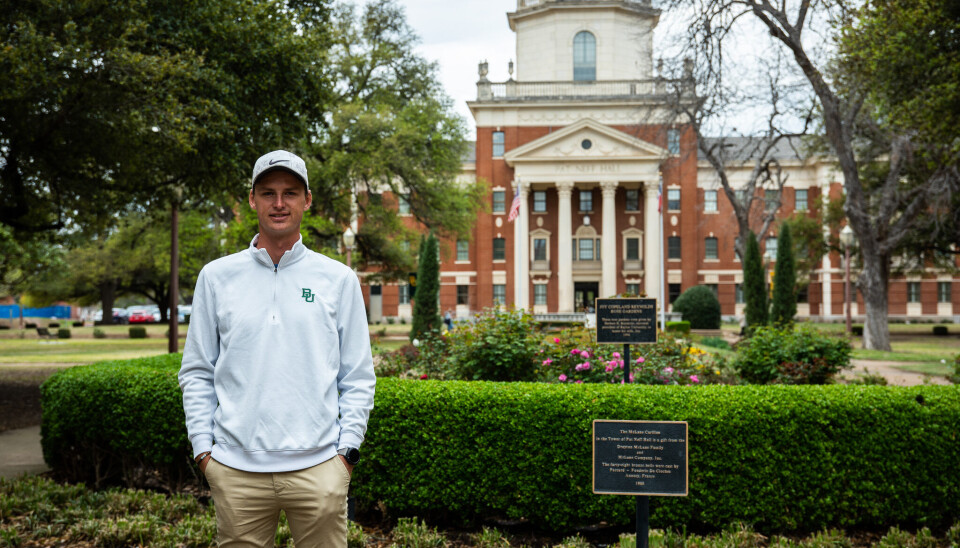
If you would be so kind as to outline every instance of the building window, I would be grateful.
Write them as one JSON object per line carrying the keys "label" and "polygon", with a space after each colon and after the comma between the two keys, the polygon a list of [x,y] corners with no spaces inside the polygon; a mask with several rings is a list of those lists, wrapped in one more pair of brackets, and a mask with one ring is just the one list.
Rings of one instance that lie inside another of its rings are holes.
{"label": "building window", "polygon": [[777,252],[777,238],[773,236],[766,237],[765,250],[764,257],[769,260],[775,260]]}
{"label": "building window", "polygon": [[675,129],[668,129],[667,133],[668,143],[668,152],[671,154],[679,154],[680,150],[680,138],[679,131]]}
{"label": "building window", "polygon": [[680,189],[668,189],[667,198],[668,206],[668,210],[675,211],[680,210]]}
{"label": "building window", "polygon": [[493,299],[494,305],[506,305],[506,286],[503,284],[493,284]]}
{"label": "building window", "polygon": [[719,288],[718,284],[706,284],[707,287],[713,292],[715,296],[719,298]]}
{"label": "building window", "polygon": [[593,190],[581,190],[579,196],[580,194],[580,199],[579,210],[583,212],[587,212],[592,211],[592,204]]}
{"label": "building window", "polygon": [[506,255],[505,250],[505,238],[494,238],[493,243],[493,260],[505,260]]}
{"label": "building window", "polygon": [[405,215],[410,214],[410,205],[406,198],[402,196],[398,195],[397,197],[398,203],[398,214]]}
{"label": "building window", "polygon": [[640,241],[639,238],[626,238],[626,260],[631,261],[635,261],[639,260],[639,245]]}
{"label": "building window", "polygon": [[639,283],[627,283],[626,286],[625,292],[630,295],[637,296],[639,295]]}
{"label": "building window", "polygon": [[795,211],[804,211],[808,210],[808,190],[804,189],[797,189],[795,192]]}
{"label": "building window", "polygon": [[705,240],[705,259],[710,260],[714,260],[718,259],[718,239],[715,237],[706,237]]}
{"label": "building window", "polygon": [[952,302],[951,293],[951,282],[947,281],[942,282],[938,282],[938,303],[948,303]]}
{"label": "building window", "polygon": [[402,305],[406,305],[410,304],[410,286],[407,284],[401,284],[398,286],[399,294],[398,303]]}
{"label": "building window", "polygon": [[505,151],[505,147],[504,132],[500,131],[494,131],[492,134],[492,156],[496,158],[497,157],[502,157]]}
{"label": "building window", "polygon": [[920,303],[920,282],[907,282],[907,303]]}
{"label": "building window", "polygon": [[765,190],[765,206],[768,211],[772,211],[776,210],[779,206],[780,196],[780,190]]}
{"label": "building window", "polygon": [[678,236],[669,236],[668,239],[668,259],[677,260],[681,259],[681,238]]}
{"label": "building window", "polygon": [[469,285],[457,285],[457,305],[469,305]]}
{"label": "building window", "polygon": [[533,212],[547,212],[546,199],[546,191],[540,190],[538,191],[533,191]]}
{"label": "building window", "polygon": [[715,212],[718,210],[717,205],[717,190],[706,190],[704,196],[704,212]]}
{"label": "building window", "polygon": [[809,303],[809,286],[805,286],[797,290],[797,303]]}
{"label": "building window", "polygon": [[673,304],[675,300],[679,297],[682,292],[682,285],[677,283],[668,284],[668,299],[670,304]]}
{"label": "building window", "polygon": [[457,240],[456,246],[457,256],[456,261],[469,261],[469,242],[466,240]]}
{"label": "building window", "polygon": [[536,261],[547,261],[547,239],[543,238],[535,238],[533,242],[533,259]]}
{"label": "building window", "polygon": [[745,208],[749,206],[751,197],[748,193],[748,189],[740,189],[735,192],[736,198],[739,204]]}
{"label": "building window", "polygon": [[743,284],[737,283],[735,286],[735,304],[744,304],[745,302],[743,291]]}
{"label": "building window", "polygon": [[547,305],[547,284],[538,284],[533,286],[534,290],[534,305]]}
{"label": "building window", "polygon": [[578,240],[578,260],[585,261],[590,261],[594,260],[594,240],[589,238],[582,238]]}
{"label": "building window", "polygon": [[639,189],[626,189],[626,198],[625,211],[639,211]]}
{"label": "building window", "polygon": [[493,197],[493,213],[501,213],[501,214],[506,212],[505,201],[505,191],[501,190],[494,190],[492,195]]}
{"label": "building window", "polygon": [[590,32],[582,31],[575,35],[573,43],[573,65],[574,81],[592,81],[596,80],[596,39]]}

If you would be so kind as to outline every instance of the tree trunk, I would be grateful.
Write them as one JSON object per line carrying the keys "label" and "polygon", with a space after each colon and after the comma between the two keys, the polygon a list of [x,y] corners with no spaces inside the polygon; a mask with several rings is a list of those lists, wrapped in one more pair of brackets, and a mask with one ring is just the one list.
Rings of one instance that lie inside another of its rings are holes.
{"label": "tree trunk", "polygon": [[116,287],[113,282],[102,282],[99,286],[101,296],[102,316],[102,323],[107,325],[114,324],[114,319],[112,309],[115,301]]}
{"label": "tree trunk", "polygon": [[889,257],[881,256],[868,257],[864,254],[864,264],[857,283],[865,303],[865,322],[863,336],[863,349],[891,351],[888,318],[888,299]]}

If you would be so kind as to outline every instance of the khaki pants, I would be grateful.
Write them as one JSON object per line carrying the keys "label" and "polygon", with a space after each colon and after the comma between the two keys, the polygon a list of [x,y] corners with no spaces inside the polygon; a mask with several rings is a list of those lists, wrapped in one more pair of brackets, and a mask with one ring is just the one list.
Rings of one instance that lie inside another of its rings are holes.
{"label": "khaki pants", "polygon": [[347,499],[350,477],[339,455],[314,467],[297,471],[277,473],[259,473],[240,471],[211,460],[207,464],[205,474],[210,485],[215,506],[220,547],[250,546],[259,548],[273,546],[281,509],[285,512],[295,544],[300,548],[317,547],[345,548],[347,544]]}

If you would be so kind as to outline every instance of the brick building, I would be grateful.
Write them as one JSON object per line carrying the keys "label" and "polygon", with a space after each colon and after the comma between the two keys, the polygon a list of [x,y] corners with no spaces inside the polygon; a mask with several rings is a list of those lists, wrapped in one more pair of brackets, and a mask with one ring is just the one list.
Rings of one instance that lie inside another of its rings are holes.
{"label": "brick building", "polygon": [[[538,314],[568,314],[591,308],[594,298],[626,293],[659,296],[662,284],[669,303],[684,290],[701,283],[715,289],[725,316],[742,315],[742,268],[732,246],[737,232],[732,209],[711,166],[698,157],[695,133],[665,108],[668,90],[684,89],[682,81],[662,79],[653,63],[653,32],[661,13],[646,0],[518,0],[517,10],[506,15],[517,44],[516,78],[497,83],[488,81],[486,63],[480,63],[477,99],[468,103],[476,123],[476,144],[464,164],[463,179],[483,181],[489,188],[490,211],[480,213],[471,240],[444,243],[449,252],[441,257],[441,309],[461,318],[496,304],[516,305]],[[953,289],[956,273],[929,269],[922,274],[890,280],[890,316],[960,319],[960,292]],[[776,151],[781,165],[790,172],[778,217],[809,210],[818,200],[842,197],[842,178],[829,158],[798,159],[791,148]],[[830,320],[844,317],[843,258],[833,253],[824,256],[799,299],[798,316]],[[411,316],[408,287],[402,284],[364,286],[372,319]],[[727,165],[734,186],[744,183],[751,166]],[[776,223],[761,243],[772,262],[776,252]],[[515,192],[520,202],[515,220],[509,220]],[[852,305],[855,317],[862,309],[862,301]],[[662,179],[662,204],[657,194]]]}

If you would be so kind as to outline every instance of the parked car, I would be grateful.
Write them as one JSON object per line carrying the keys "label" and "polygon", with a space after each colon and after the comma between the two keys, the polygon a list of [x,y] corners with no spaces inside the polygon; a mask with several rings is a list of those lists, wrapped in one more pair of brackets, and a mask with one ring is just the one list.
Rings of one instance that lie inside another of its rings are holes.
{"label": "parked car", "polygon": [[[114,324],[123,324],[128,323],[128,310],[121,308],[113,308],[112,311],[114,320],[113,321]],[[97,312],[94,315],[94,322],[103,322],[103,309],[95,311]]]}
{"label": "parked car", "polygon": [[146,310],[142,309],[137,309],[132,311],[129,317],[129,323],[151,323],[155,322],[154,315],[150,312]]}

